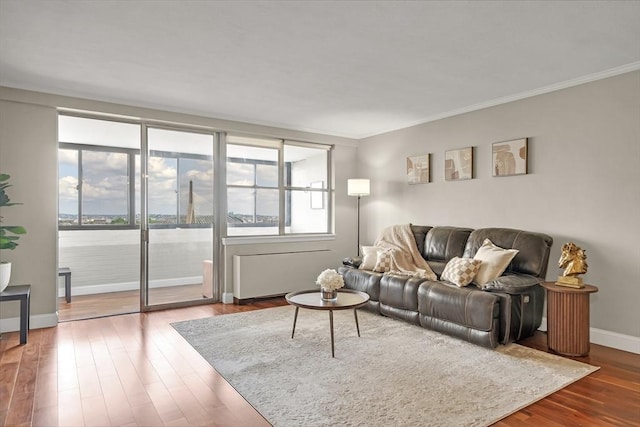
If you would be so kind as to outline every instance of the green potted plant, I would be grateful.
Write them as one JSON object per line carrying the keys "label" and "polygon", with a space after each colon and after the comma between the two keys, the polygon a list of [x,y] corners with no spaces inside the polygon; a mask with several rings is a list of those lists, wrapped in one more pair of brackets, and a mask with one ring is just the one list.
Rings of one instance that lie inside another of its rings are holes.
{"label": "green potted plant", "polygon": [[[21,237],[18,235],[26,234],[26,229],[21,226],[6,226],[2,225],[2,216],[0,216],[0,251],[5,250],[14,250],[18,245],[17,240]],[[9,181],[10,175],[0,173],[0,208],[21,204],[19,203],[11,203],[10,199],[5,190],[11,186],[8,181]],[[11,272],[11,262],[2,260],[0,259],[0,292],[4,290],[9,283]]]}

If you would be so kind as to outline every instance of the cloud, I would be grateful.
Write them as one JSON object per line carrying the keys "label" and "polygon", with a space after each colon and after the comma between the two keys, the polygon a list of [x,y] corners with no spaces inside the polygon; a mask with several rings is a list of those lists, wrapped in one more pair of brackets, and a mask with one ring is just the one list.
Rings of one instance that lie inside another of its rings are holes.
{"label": "cloud", "polygon": [[232,162],[227,163],[227,183],[231,185],[254,185],[254,166],[251,164],[244,164]]}
{"label": "cloud", "polygon": [[128,155],[124,153],[93,151],[86,150],[82,152],[82,164],[84,175],[101,175],[126,174],[128,170]]}
{"label": "cloud", "polygon": [[159,157],[150,157],[148,163],[148,171],[149,177],[156,181],[167,179],[175,179],[177,173],[176,160]]}
{"label": "cloud", "polygon": [[77,178],[72,176],[64,176],[59,178],[58,184],[59,194],[59,212],[67,214],[73,214],[77,213],[78,205],[78,192],[77,188],[78,182]]}
{"label": "cloud", "polygon": [[76,150],[62,149],[60,149],[58,155],[59,164],[71,165],[76,166],[77,164],[77,158],[78,158]]}

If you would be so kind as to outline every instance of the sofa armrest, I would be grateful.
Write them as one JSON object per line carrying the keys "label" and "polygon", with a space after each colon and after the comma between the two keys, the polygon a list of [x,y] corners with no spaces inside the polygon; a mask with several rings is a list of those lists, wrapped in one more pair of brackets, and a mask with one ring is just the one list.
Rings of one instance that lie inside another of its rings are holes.
{"label": "sofa armrest", "polygon": [[362,261],[362,257],[357,256],[359,257],[349,257],[345,258],[342,260],[342,264],[349,267],[357,268],[361,265]]}
{"label": "sofa armrest", "polygon": [[509,294],[520,294],[540,284],[545,280],[534,276],[520,274],[510,274],[501,276],[496,279],[485,284],[482,289],[488,291],[497,291]]}

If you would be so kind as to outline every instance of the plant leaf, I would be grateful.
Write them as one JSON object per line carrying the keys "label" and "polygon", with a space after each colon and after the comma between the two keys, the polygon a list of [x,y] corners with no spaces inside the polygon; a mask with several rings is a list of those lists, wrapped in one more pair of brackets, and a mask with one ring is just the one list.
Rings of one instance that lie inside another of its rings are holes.
{"label": "plant leaf", "polygon": [[5,230],[8,232],[15,234],[26,234],[26,230],[24,227],[20,226],[0,226],[0,230]]}
{"label": "plant leaf", "polygon": [[8,240],[4,238],[0,238],[0,250],[8,249],[11,250],[15,249],[18,245],[15,243]]}

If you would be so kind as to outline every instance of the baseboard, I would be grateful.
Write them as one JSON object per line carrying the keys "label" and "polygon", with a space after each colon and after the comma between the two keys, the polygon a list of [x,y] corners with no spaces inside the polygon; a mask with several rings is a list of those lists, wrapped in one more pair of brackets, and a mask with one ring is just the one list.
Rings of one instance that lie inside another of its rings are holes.
{"label": "baseboard", "polygon": [[592,343],[614,348],[625,351],[640,354],[640,338],[595,328],[590,328],[590,339]]}
{"label": "baseboard", "polygon": [[[590,341],[591,343],[613,348],[624,351],[640,354],[640,338],[595,328],[590,328]],[[547,320],[544,316],[539,330],[543,331],[547,331]]]}
{"label": "baseboard", "polygon": [[[58,314],[57,313],[50,313],[30,316],[30,329],[37,329],[53,327],[57,326],[58,322]],[[14,332],[20,330],[20,317],[13,317],[11,318],[4,318],[0,319],[0,333],[7,332]]]}
{"label": "baseboard", "polygon": [[234,300],[233,293],[223,293],[222,296],[222,302],[225,304],[233,304],[234,302]]}
{"label": "baseboard", "polygon": [[[140,290],[140,283],[136,281],[134,282],[127,282],[111,284],[106,284],[83,286],[72,286],[71,291],[73,296],[98,294],[114,292],[118,292],[136,290]],[[154,280],[150,281],[149,286],[151,288],[158,288],[175,286],[190,285],[202,283],[204,277],[200,276],[195,276],[176,279],[168,279]],[[63,284],[62,286],[58,286],[58,297],[65,297],[65,289]]]}

